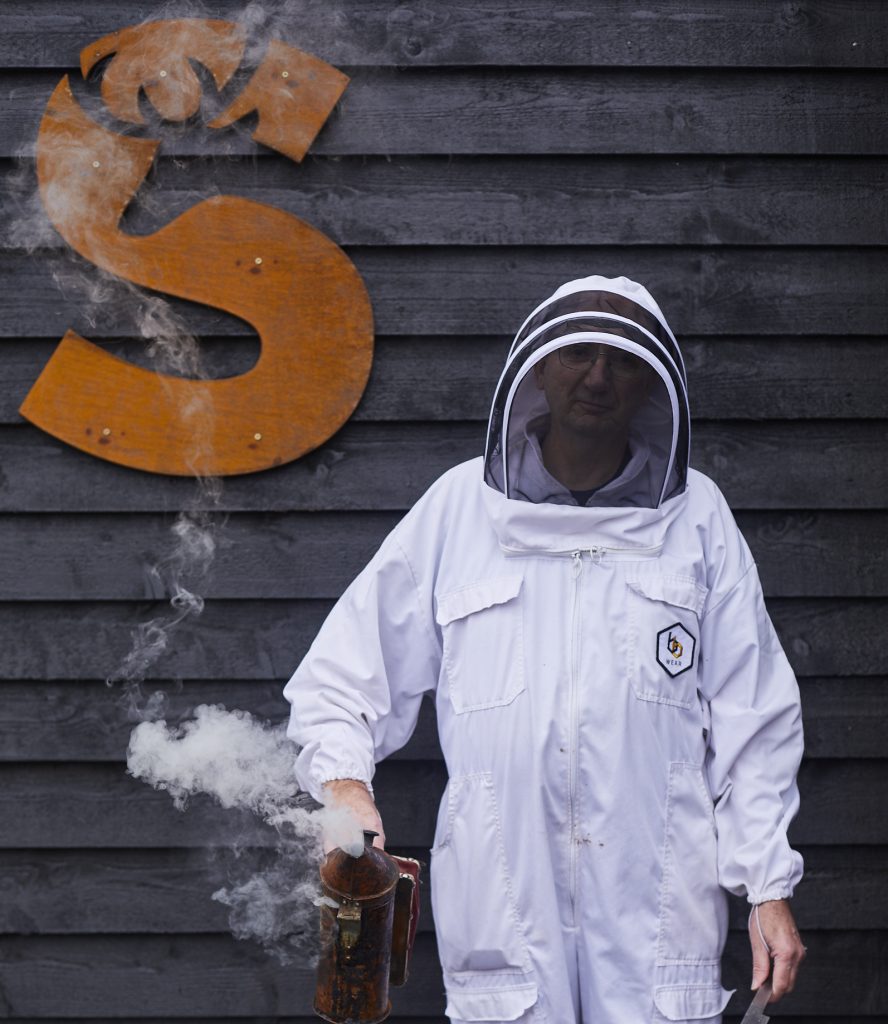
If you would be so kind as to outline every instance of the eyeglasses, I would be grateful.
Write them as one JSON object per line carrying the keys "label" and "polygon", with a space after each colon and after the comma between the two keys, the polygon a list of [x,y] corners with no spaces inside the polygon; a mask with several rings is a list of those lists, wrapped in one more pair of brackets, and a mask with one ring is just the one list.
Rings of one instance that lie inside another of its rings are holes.
{"label": "eyeglasses", "polygon": [[603,355],[606,367],[615,379],[635,379],[643,373],[647,365],[641,358],[610,345],[591,343],[577,343],[557,349],[560,364],[567,369],[578,372],[587,372]]}

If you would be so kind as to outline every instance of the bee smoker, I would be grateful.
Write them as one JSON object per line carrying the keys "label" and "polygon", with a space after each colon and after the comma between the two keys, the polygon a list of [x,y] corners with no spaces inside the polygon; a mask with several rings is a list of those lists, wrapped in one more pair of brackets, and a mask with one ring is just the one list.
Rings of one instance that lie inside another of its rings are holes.
{"label": "bee smoker", "polygon": [[334,1024],[376,1024],[386,1018],[390,1012],[389,985],[403,985],[407,977],[409,956],[416,930],[419,903],[418,880],[420,862],[406,858],[396,858],[372,846],[376,832],[366,830],[364,834],[364,848],[360,856],[353,857],[340,849],[330,851],[320,869],[322,888],[325,899],[321,907],[321,948],[314,1008],[318,1016]]}

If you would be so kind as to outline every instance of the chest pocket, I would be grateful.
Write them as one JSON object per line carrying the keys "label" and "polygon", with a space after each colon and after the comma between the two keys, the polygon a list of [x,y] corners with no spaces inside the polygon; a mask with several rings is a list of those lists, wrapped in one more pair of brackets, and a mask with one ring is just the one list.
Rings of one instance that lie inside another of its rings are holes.
{"label": "chest pocket", "polygon": [[475,582],[438,597],[436,620],[441,627],[443,640],[443,663],[449,684],[451,704],[457,714],[499,707],[511,703],[525,688],[521,591],[522,581],[521,575],[509,575]]}
{"label": "chest pocket", "polygon": [[678,574],[646,574],[627,578],[628,636],[628,678],[638,699],[685,708],[693,707],[696,701],[698,667],[700,656],[700,635],[699,622],[708,591],[691,577]]}

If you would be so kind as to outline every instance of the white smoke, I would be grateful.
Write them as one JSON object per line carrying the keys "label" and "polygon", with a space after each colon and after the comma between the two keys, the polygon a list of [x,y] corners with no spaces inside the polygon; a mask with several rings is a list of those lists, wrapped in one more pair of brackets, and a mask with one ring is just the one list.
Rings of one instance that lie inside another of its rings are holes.
{"label": "white smoke", "polygon": [[281,726],[275,727],[255,721],[248,712],[236,710],[229,712],[220,705],[201,705],[195,709],[193,719],[173,728],[161,721],[140,723],[131,735],[127,761],[130,774],[157,788],[168,791],[178,808],[183,809],[189,796],[199,793],[210,794],[224,809],[245,808],[269,821],[284,811],[298,793],[293,774],[294,751]]}
{"label": "white smoke", "polygon": [[227,864],[229,883],[213,893],[212,898],[228,907],[230,928],[237,937],[255,940],[283,963],[317,958],[319,937],[316,907],[323,901],[318,874],[325,842],[358,857],[365,846],[361,825],[348,810],[330,805],[321,808],[311,807],[296,785],[292,768],[298,749],[286,738],[285,726],[260,722],[244,710],[226,710],[222,705],[201,705],[195,709],[193,717],[174,727],[162,721],[142,722],[131,734],[127,760],[129,774],[170,795],[178,809],[184,810],[192,797],[205,793],[226,810],[249,810],[257,819],[257,828],[271,829],[275,843],[258,848],[233,835],[230,844],[239,854]]}

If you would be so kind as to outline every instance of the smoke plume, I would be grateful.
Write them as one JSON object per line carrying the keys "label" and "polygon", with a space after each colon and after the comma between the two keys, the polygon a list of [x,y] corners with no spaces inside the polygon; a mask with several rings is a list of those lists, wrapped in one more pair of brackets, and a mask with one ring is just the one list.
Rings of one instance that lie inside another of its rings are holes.
{"label": "smoke plume", "polygon": [[323,856],[322,838],[358,857],[364,848],[361,826],[347,811],[330,806],[320,808],[298,790],[292,771],[297,749],[286,737],[284,725],[272,726],[239,709],[230,711],[219,705],[197,706],[192,718],[173,728],[163,721],[143,722],[132,731],[127,760],[130,775],[168,793],[181,811],[192,797],[205,793],[226,810],[249,810],[257,822],[254,836],[231,836],[230,847],[237,847],[238,855],[227,860],[228,883],[213,893],[211,897],[229,908],[229,925],[236,936],[257,941],[282,963],[314,959],[318,952],[317,906],[322,900],[317,871]]}

